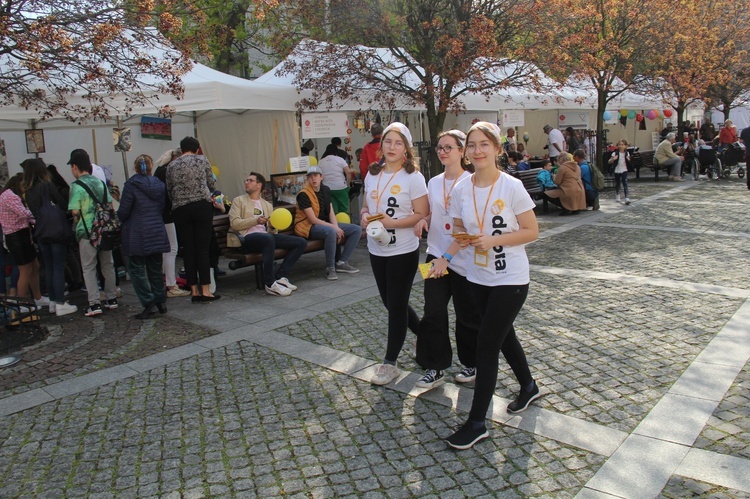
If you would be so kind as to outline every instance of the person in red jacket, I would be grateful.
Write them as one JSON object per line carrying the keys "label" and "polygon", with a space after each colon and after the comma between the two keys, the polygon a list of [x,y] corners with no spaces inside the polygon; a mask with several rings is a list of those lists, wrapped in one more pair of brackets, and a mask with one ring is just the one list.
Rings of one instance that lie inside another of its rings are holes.
{"label": "person in red jacket", "polygon": [[370,131],[373,137],[373,140],[364,146],[361,156],[360,163],[360,177],[363,182],[370,165],[380,159],[380,143],[383,131],[382,124],[377,123],[372,126]]}
{"label": "person in red jacket", "polygon": [[726,120],[724,127],[720,129],[719,136],[719,150],[722,151],[738,140],[736,129],[733,124],[731,120]]}

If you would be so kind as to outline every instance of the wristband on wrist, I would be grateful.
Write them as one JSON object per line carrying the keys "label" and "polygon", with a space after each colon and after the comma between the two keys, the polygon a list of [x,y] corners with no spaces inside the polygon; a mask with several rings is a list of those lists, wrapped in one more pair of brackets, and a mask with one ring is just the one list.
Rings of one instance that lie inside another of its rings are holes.
{"label": "wristband on wrist", "polygon": [[442,256],[444,258],[450,263],[453,257],[453,256],[448,253],[449,252],[444,252]]}

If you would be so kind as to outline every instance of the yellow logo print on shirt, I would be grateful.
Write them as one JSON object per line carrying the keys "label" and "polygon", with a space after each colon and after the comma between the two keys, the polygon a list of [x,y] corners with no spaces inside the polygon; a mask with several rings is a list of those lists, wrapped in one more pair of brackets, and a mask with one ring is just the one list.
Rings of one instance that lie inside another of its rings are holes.
{"label": "yellow logo print on shirt", "polygon": [[499,215],[504,209],[504,202],[500,199],[499,199],[494,202],[493,203],[490,209],[491,213],[494,215]]}
{"label": "yellow logo print on shirt", "polygon": [[401,192],[401,188],[399,185],[395,185],[391,187],[390,192],[392,195],[396,195],[400,193]]}

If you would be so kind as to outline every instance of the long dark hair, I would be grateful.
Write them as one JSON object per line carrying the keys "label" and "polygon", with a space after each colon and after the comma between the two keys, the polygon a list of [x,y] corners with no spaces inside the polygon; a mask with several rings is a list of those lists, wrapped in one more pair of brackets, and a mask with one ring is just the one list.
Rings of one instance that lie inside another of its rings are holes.
{"label": "long dark hair", "polygon": [[449,130],[439,134],[438,141],[442,138],[446,136],[452,137],[460,149],[461,155],[461,165],[462,169],[471,173],[474,173],[475,170],[473,164],[469,160],[464,154],[466,137],[464,134],[463,138],[457,133],[453,130]]}
{"label": "long dark hair", "polygon": [[22,162],[21,165],[23,169],[23,176],[22,187],[24,191],[29,191],[34,186],[42,182],[46,182],[50,181],[50,176],[45,163],[42,159],[37,158],[35,159],[27,159]]}
{"label": "long dark hair", "polygon": [[[416,164],[415,157],[413,150],[405,136],[395,129],[387,131],[389,133],[393,132],[399,135],[404,143],[406,150],[406,159],[403,165],[404,170],[409,174],[419,171],[419,166]],[[373,175],[380,174],[386,163],[374,162],[369,167],[369,173]],[[380,143],[379,150],[382,159],[383,147],[383,143],[385,139],[385,136],[383,136]]]}

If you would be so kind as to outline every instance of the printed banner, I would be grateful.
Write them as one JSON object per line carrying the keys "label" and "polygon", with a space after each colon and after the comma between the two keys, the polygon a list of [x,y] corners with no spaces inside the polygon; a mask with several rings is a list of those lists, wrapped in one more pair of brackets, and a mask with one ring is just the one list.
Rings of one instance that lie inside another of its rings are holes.
{"label": "printed banner", "polygon": [[141,134],[142,138],[147,138],[159,140],[172,140],[171,119],[146,117],[145,116],[141,118]]}
{"label": "printed banner", "polygon": [[303,139],[329,138],[338,137],[344,137],[350,134],[348,118],[346,113],[302,113],[302,135]]}

